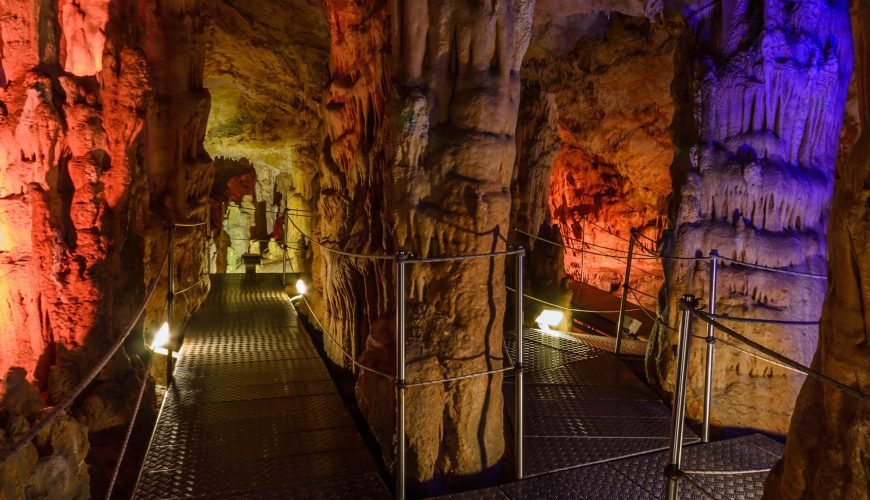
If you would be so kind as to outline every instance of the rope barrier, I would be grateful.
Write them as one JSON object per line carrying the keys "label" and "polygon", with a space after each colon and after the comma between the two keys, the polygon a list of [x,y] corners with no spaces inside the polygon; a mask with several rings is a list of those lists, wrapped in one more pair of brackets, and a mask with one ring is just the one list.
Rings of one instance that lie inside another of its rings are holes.
{"label": "rope barrier", "polygon": [[173,222],[172,225],[177,228],[193,228],[206,225],[208,221],[201,221],[203,222],[191,223],[177,223]]}
{"label": "rope barrier", "polygon": [[[807,375],[799,370],[782,363],[769,359],[747,350],[733,343],[727,341],[723,339],[714,337],[714,342],[721,343],[731,348],[753,357],[782,368],[802,375]],[[706,337],[697,337],[702,340],[706,340]]]}
{"label": "rope barrier", "polygon": [[821,383],[829,385],[846,393],[862,400],[870,400],[870,396],[848,385],[824,375],[817,371],[787,357],[748,338],[718,322],[707,313],[697,309],[691,308],[688,304],[681,300],[681,306],[688,307],[690,312],[723,332],[754,349],[809,376],[813,377]]}
{"label": "rope barrier", "polygon": [[705,470],[683,469],[680,471],[686,474],[703,475],[742,475],[751,474],[768,473],[773,469],[769,468],[764,468],[760,469],[736,470]]}
{"label": "rope barrier", "polygon": [[[640,294],[645,296],[646,297],[655,300],[659,300],[656,296],[632,287],[628,287],[630,291],[640,293]],[[634,298],[637,298],[636,294]]]}
{"label": "rope barrier", "polygon": [[405,384],[406,387],[413,387],[431,385],[442,383],[446,383],[483,376],[506,372],[515,369],[511,366],[483,372],[479,372],[460,376],[437,380],[433,380],[410,383]]}
{"label": "rope barrier", "polygon": [[[516,228],[514,228],[514,231],[539,241],[542,241],[551,245],[567,249],[592,255],[601,256],[611,258],[621,262],[625,262],[626,258],[625,256],[619,256],[578,248],[541,237]],[[634,257],[633,260],[649,260],[659,258],[657,257]],[[650,273],[649,272],[639,268],[640,271]]]}
{"label": "rope barrier", "polygon": [[[542,304],[561,309],[567,312],[592,313],[598,313],[602,314],[611,313],[619,313],[619,310],[601,310],[583,309],[571,308],[555,304],[524,293],[524,297]],[[510,291],[516,293],[517,290],[505,284],[505,288]],[[640,308],[632,308],[630,309],[626,309],[626,312],[631,311],[637,311],[642,309]]]}
{"label": "rope barrier", "polygon": [[373,260],[396,260],[396,255],[373,255],[359,254],[336,249],[330,247],[322,244],[307,234],[292,221],[292,219],[288,219],[288,222],[305,238],[324,250],[329,252],[354,258]]}
{"label": "rope barrier", "polygon": [[719,256],[719,260],[727,261],[737,265],[777,273],[810,278],[827,280],[827,275],[823,275],[793,271],[769,267],[737,260],[726,257]]}
{"label": "rope barrier", "polygon": [[819,321],[802,321],[780,320],[756,318],[736,317],[718,314],[709,314],[710,317],[721,320],[745,323],[775,324],[805,326],[814,326],[819,324]]}
{"label": "rope barrier", "polygon": [[138,416],[144,396],[145,390],[148,384],[149,376],[154,358],[153,353],[149,358],[143,373],[143,380],[141,384],[125,435],[112,475],[105,498],[111,500],[113,490],[117,480],[123,460],[125,456],[136,420]]}
{"label": "rope barrier", "polygon": [[62,412],[66,410],[73,402],[96,377],[123,344],[132,332],[145,310],[160,282],[160,277],[165,269],[168,258],[172,248],[171,240],[159,272],[148,289],[145,298],[123,333],[85,376],[67,397],[59,404],[53,407],[44,417],[31,427],[30,431],[16,441],[11,448],[0,457],[0,466],[4,465],[9,459],[19,452],[28,444],[52,421]]}
{"label": "rope barrier", "polygon": [[209,278],[209,274],[203,274],[205,275],[201,275],[200,279],[195,282],[191,285],[179,291],[176,291],[172,294],[175,296],[181,295],[194,288],[204,281],[208,276]]}
{"label": "rope barrier", "polygon": [[406,259],[405,262],[411,264],[439,263],[444,262],[448,262],[469,260],[481,258],[504,257],[516,255],[525,255],[525,249],[521,249],[519,250],[510,250],[506,251],[477,254],[473,254],[445,257],[438,257],[418,259],[412,258]]}
{"label": "rope barrier", "polygon": [[[655,323],[665,327],[665,328],[670,330],[677,333],[677,330],[666,323],[662,320],[657,317],[651,314],[644,308],[639,308],[649,319]],[[639,303],[640,301],[639,297],[634,293],[634,289],[630,288],[629,287],[629,291],[637,302]]]}
{"label": "rope barrier", "polygon": [[329,338],[332,343],[337,346],[344,355],[352,364],[360,369],[380,376],[390,380],[395,380],[394,376],[385,373],[361,364],[343,348],[343,347],[333,336],[329,330],[325,328],[325,327],[316,314],[304,294],[302,298],[311,314],[327,338]]}

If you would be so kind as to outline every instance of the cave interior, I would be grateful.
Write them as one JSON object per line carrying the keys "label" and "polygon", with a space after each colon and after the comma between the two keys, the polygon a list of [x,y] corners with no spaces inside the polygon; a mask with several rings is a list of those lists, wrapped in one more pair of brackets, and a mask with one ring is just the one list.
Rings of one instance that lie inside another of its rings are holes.
{"label": "cave interior", "polygon": [[[459,498],[870,498],[870,132],[870,3],[866,0],[491,0],[3,0],[0,4],[0,456],[0,498],[340,498],[466,495]],[[690,472],[702,455],[728,470]],[[674,467],[674,442],[690,462]],[[646,484],[625,470],[648,468]],[[329,434],[335,419],[346,434]]]}

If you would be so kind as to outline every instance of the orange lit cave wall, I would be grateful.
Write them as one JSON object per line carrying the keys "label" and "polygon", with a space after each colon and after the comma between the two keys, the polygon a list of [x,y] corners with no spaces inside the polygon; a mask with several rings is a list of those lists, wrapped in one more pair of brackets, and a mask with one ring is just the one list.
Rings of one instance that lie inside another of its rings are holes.
{"label": "orange lit cave wall", "polygon": [[[203,73],[197,54],[197,2],[33,0],[4,0],[0,5],[0,373],[5,379],[1,386],[0,441],[10,441],[25,433],[41,407],[62,401],[124,329],[144,297],[145,286],[155,278],[166,251],[164,221],[196,218],[210,187],[210,160],[201,150],[209,95],[191,101],[187,96]],[[49,498],[84,498],[92,493],[90,484],[104,482],[102,463],[110,464],[114,457],[101,457],[90,447],[86,436],[121,428],[128,421],[135,392],[143,377],[141,330],[136,330],[129,345],[115,356],[64,417],[57,419],[48,432],[0,469],[1,494],[13,499],[23,494]],[[200,273],[199,253],[191,251],[195,236],[187,236],[178,241],[178,279],[183,283]],[[162,285],[155,293],[146,325],[159,321],[165,289]],[[179,317],[196,307],[206,291],[201,289],[179,306]]]}
{"label": "orange lit cave wall", "polygon": [[[555,110],[555,126],[560,142],[548,177],[546,211],[550,223],[559,226],[553,237],[579,250],[583,244],[586,252],[565,250],[563,257],[565,275],[604,290],[617,291],[625,272],[625,257],[631,228],[637,228],[644,236],[657,241],[665,228],[668,198],[672,189],[670,170],[674,151],[670,130],[675,110],[670,88],[674,77],[674,52],[684,28],[683,21],[668,14],[655,22],[649,20],[643,4],[619,7],[617,12],[606,14],[578,4],[570,13],[550,12],[545,1],[536,8],[535,31],[523,68],[523,82],[538,85],[553,98]],[[631,285],[650,295],[656,295],[663,278],[660,262],[650,259],[638,259],[633,262]],[[638,297],[646,306],[655,307],[654,299],[638,293]],[[651,240],[640,239],[651,250],[657,245]],[[541,228],[530,226],[533,232]]]}

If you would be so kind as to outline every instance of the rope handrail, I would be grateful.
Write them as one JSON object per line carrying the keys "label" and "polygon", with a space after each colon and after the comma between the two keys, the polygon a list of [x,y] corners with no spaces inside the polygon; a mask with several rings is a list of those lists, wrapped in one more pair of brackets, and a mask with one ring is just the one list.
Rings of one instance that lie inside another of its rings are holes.
{"label": "rope handrail", "polygon": [[177,228],[193,228],[203,226],[207,224],[207,221],[201,221],[203,222],[189,223],[172,222],[171,225]]}
{"label": "rope handrail", "polygon": [[828,275],[823,275],[775,268],[746,262],[726,257],[719,256],[719,260],[727,261],[740,266],[753,268],[761,270],[783,274],[826,280]]}
{"label": "rope handrail", "polygon": [[516,255],[525,255],[525,249],[519,249],[517,250],[510,250],[485,253],[443,257],[421,258],[409,258],[404,260],[405,263],[414,264],[449,262],[469,260],[481,258],[504,257]]}
{"label": "rope handrail", "polygon": [[144,398],[145,391],[148,385],[149,376],[154,359],[154,355],[150,356],[143,373],[143,377],[134,407],[122,444],[111,478],[110,482],[107,488],[106,500],[110,500],[126,453],[132,434],[133,429]]}
{"label": "rope handrail", "polygon": [[66,410],[96,377],[123,344],[132,332],[145,310],[160,282],[160,277],[165,269],[169,254],[173,250],[171,241],[165,255],[159,272],[150,286],[143,301],[122,335],[112,344],[108,350],[62,402],[56,405],[41,419],[31,427],[30,431],[16,441],[11,448],[0,457],[0,466],[4,465],[7,461],[19,452],[28,444],[52,421],[62,412]]}
{"label": "rope handrail", "polygon": [[367,366],[360,363],[344,349],[344,347],[334,338],[332,334],[323,324],[308,301],[306,295],[301,295],[302,298],[312,316],[326,336],[343,354],[352,364],[360,369],[385,378],[389,380],[395,380],[395,376],[388,374]]}
{"label": "rope handrail", "polygon": [[[561,309],[567,312],[592,313],[599,313],[603,314],[612,313],[619,313],[619,310],[601,310],[585,309],[571,308],[555,304],[533,296],[525,293],[522,293],[524,297],[542,304]],[[510,291],[516,293],[516,289],[505,284],[505,288]],[[641,308],[632,308],[624,310],[627,312],[641,310]]]}
{"label": "rope handrail", "polygon": [[183,289],[178,291],[174,291],[173,294],[175,296],[181,295],[189,291],[197,286],[210,276],[209,274],[203,274],[199,279],[189,286]]}
{"label": "rope handrail", "polygon": [[707,314],[712,318],[727,321],[731,321],[745,323],[776,324],[786,325],[809,326],[818,325],[820,321],[803,321],[781,320],[757,318],[737,317],[721,314]]}
{"label": "rope handrail", "polygon": [[[639,309],[652,321],[656,324],[658,324],[674,332],[678,331],[669,325],[665,322],[657,317],[650,314],[644,307]],[[634,293],[634,289],[628,288],[629,292],[634,296],[635,300],[639,303],[640,301],[639,297]]]}
{"label": "rope handrail", "polygon": [[[364,365],[355,360],[332,335],[325,327],[311,306],[306,297],[302,294],[302,298],[311,314],[322,330],[333,344],[337,346],[344,356],[355,366],[361,369],[391,380],[395,380],[395,376],[387,374],[370,367]],[[435,384],[452,382],[481,376],[490,375],[512,370],[514,367],[510,364],[509,366],[498,369],[483,372],[479,372],[442,379],[407,383],[404,385],[407,387],[422,386]]]}
{"label": "rope handrail", "polygon": [[292,221],[292,219],[288,219],[288,222],[305,238],[324,250],[333,253],[353,258],[356,258],[372,260],[397,260],[395,255],[370,254],[361,254],[339,250],[323,244],[319,242],[309,235],[307,234]]}
{"label": "rope handrail", "polygon": [[[806,374],[797,369],[787,365],[742,348],[738,345],[714,336],[714,342],[723,344],[731,348],[758,359],[798,374],[806,376]],[[707,337],[697,337],[702,340],[707,340]]]}
{"label": "rope handrail", "polygon": [[757,469],[735,470],[708,470],[686,469],[680,469],[684,474],[707,475],[741,475],[752,474],[767,473],[771,471],[771,468],[761,468]]}
{"label": "rope handrail", "polygon": [[[305,209],[291,208],[287,208],[280,210],[274,210],[264,209],[263,213],[276,214],[288,213],[295,216],[312,217],[313,211]],[[251,209],[246,207],[231,205],[227,208],[234,208],[240,211],[250,213],[257,213],[259,209]]]}
{"label": "rope handrail", "polygon": [[863,400],[870,400],[870,395],[865,394],[859,390],[825,375],[752,340],[718,322],[707,313],[694,308],[683,299],[680,302],[681,307],[687,308],[691,314],[698,317],[737,340],[762,353],[805,374],[814,378],[820,382],[829,385],[850,395]]}
{"label": "rope handrail", "polygon": [[459,376],[436,380],[430,380],[410,383],[406,383],[404,387],[413,387],[430,385],[442,383],[446,383],[488,375],[492,375],[509,371],[514,369],[513,365],[501,368],[482,372],[478,372]]}
{"label": "rope handrail", "polygon": [[[552,240],[538,236],[515,227],[513,230],[519,233],[539,241],[542,241],[551,245],[579,252],[583,252],[592,255],[607,257],[617,260],[621,262],[625,262],[627,256],[620,255],[618,256],[584,249],[556,242]],[[633,260],[646,260],[655,259],[659,257],[633,257]]]}
{"label": "rope handrail", "polygon": [[[754,264],[743,261],[722,256],[716,256],[719,260],[730,262],[733,264],[757,269],[770,272],[816,279],[826,280],[828,275],[823,275],[789,270]],[[512,228],[517,232],[537,240],[543,241],[552,245],[579,252],[584,252],[593,255],[608,257],[624,262],[627,257],[601,253],[578,248],[553,241],[530,233],[517,228]],[[633,256],[632,260],[684,260],[697,261],[712,260],[713,256],[688,257],[684,256],[665,256],[659,254],[636,241],[640,248],[651,255],[644,257]],[[590,245],[588,242],[583,244]]]}
{"label": "rope handrail", "polygon": [[[403,261],[408,264],[418,264],[448,262],[461,261],[482,258],[487,258],[516,255],[525,254],[525,249],[518,249],[496,252],[451,256],[424,258],[417,258],[409,257]],[[394,255],[374,254],[362,254],[336,249],[323,244],[314,239],[303,231],[292,220],[288,220],[305,239],[310,241],[319,247],[329,252],[338,254],[353,258],[367,259],[372,260],[398,260],[398,256]]]}

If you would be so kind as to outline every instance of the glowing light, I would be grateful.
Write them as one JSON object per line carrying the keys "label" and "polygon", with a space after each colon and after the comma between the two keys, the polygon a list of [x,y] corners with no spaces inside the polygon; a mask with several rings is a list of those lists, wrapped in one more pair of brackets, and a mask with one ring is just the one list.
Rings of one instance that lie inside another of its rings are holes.
{"label": "glowing light", "polygon": [[304,281],[300,279],[297,281],[295,285],[297,291],[300,295],[304,295],[307,291],[307,287]]}
{"label": "glowing light", "polygon": [[165,321],[156,334],[151,345],[151,350],[153,351],[167,347],[166,346],[170,340],[170,332],[168,323]]}
{"label": "glowing light", "polygon": [[551,332],[550,327],[559,325],[564,319],[564,314],[559,311],[544,309],[535,321],[541,330],[548,333]]}

